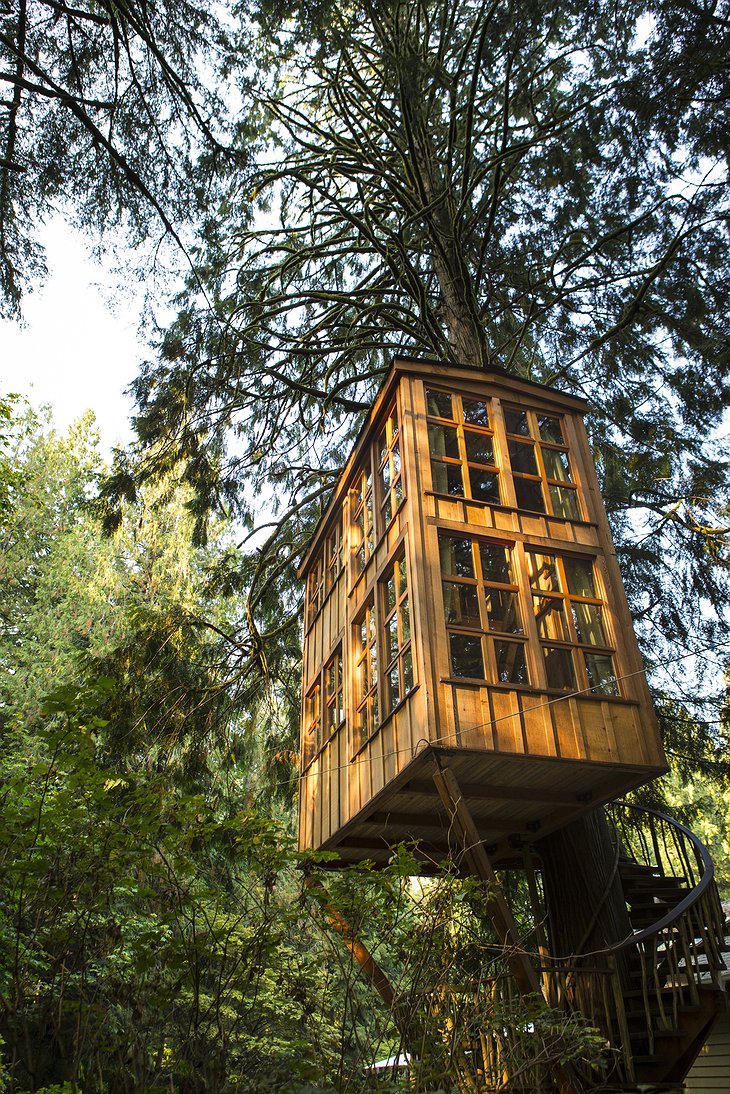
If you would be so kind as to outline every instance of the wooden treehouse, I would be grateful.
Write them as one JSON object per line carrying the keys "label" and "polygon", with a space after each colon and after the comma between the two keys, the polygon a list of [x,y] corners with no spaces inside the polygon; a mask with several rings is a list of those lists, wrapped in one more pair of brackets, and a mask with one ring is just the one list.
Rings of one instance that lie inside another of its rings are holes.
{"label": "wooden treehouse", "polygon": [[[337,852],[337,863],[387,863],[394,845],[408,841],[427,873],[442,860],[460,855],[463,868],[488,879],[492,870],[532,861],[534,843],[667,769],[583,422],[585,401],[496,370],[461,368],[398,357],[394,361],[320,521],[300,570],[306,581],[299,834],[300,848]],[[617,1048],[615,1086],[682,1080],[724,999],[720,978],[724,926],[709,860],[694,837],[663,817],[617,811],[612,828],[632,937],[583,963],[577,957],[569,966],[549,959],[549,941],[541,943],[542,964],[521,957],[510,964],[520,992],[543,990],[548,1001],[583,1012]],[[500,937],[516,947],[509,911],[501,897],[489,909]],[[557,1075],[550,1080],[563,1090],[582,1089]],[[617,980],[620,963],[630,971]]]}

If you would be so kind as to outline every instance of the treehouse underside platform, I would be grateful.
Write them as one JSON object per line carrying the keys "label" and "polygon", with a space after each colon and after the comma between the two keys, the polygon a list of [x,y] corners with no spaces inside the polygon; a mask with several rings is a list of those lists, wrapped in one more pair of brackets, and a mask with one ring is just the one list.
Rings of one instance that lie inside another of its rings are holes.
{"label": "treehouse underside platform", "polygon": [[666,768],[612,764],[475,750],[429,747],[419,754],[347,824],[318,849],[337,852],[340,858],[328,864],[332,867],[366,861],[382,867],[390,861],[393,846],[403,843],[411,844],[425,874],[451,855],[457,862],[460,850],[447,814],[437,794],[433,778],[437,764],[452,771],[492,863],[497,865],[516,860],[528,845],[561,828],[583,814],[662,774]]}

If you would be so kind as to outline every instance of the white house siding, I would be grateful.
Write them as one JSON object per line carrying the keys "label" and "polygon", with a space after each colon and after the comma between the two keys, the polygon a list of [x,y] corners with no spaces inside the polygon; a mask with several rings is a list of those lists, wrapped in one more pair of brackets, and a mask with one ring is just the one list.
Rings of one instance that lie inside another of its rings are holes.
{"label": "white house siding", "polygon": [[706,1044],[701,1051],[685,1081],[685,1094],[730,1094],[730,1014],[726,1013],[719,1017]]}

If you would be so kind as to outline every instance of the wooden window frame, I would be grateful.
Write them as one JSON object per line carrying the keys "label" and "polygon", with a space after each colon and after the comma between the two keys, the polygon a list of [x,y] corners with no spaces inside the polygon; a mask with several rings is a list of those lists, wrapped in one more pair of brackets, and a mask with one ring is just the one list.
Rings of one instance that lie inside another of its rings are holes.
{"label": "wooden window frame", "polygon": [[[500,467],[498,458],[499,448],[495,437],[494,416],[491,398],[465,392],[455,392],[424,383],[424,394],[429,445],[432,490],[439,495],[476,502],[481,504],[502,505],[504,501]],[[431,426],[456,429],[458,456],[449,456],[433,451],[431,444]],[[437,489],[434,465],[458,469],[461,485],[461,493],[445,492]],[[470,458],[468,437],[472,436],[489,438],[492,451],[492,462],[480,462]],[[496,498],[476,497],[472,484],[472,472],[490,475],[496,485]],[[429,397],[430,393],[448,396],[451,400],[453,418],[447,418],[442,415],[429,413]],[[465,419],[464,402],[482,403],[486,407],[488,426]]]}
{"label": "wooden window frame", "polygon": [[400,420],[397,402],[394,402],[379,435],[376,448],[378,493],[378,523],[377,534],[378,538],[385,533],[397,514],[405,498],[403,474],[402,446]]}
{"label": "wooden window frame", "polygon": [[[575,464],[569,445],[566,441],[565,415],[512,405],[505,402],[503,409],[507,445],[506,452],[507,460],[512,476],[518,508],[526,512],[531,512],[569,521],[581,521],[585,519],[578,484],[573,477]],[[518,482],[532,483],[538,486],[543,504],[543,509],[532,509],[520,504],[518,493]],[[554,452],[563,455],[567,462],[568,477],[564,479],[555,478],[548,473],[545,452]],[[515,469],[512,451],[515,445],[531,450],[536,468],[535,473]],[[554,498],[554,492],[559,490],[565,491],[574,498],[575,514],[567,514],[558,511]],[[541,431],[540,422],[543,418],[558,422],[562,443],[545,438]],[[528,429],[527,433],[509,431],[508,424],[508,414],[524,415]]]}
{"label": "wooden window frame", "polygon": [[357,579],[365,570],[378,545],[395,519],[405,500],[405,481],[403,462],[401,417],[396,399],[391,405],[382,428],[366,448],[360,465],[356,472],[350,494],[350,505],[352,537],[353,580]]}
{"label": "wooden window frame", "polygon": [[[530,609],[535,617],[539,643],[541,647],[543,668],[550,690],[585,692],[617,699],[623,695],[616,667],[616,647],[610,644],[609,617],[606,598],[602,590],[596,556],[576,555],[545,548],[526,545],[525,550],[531,600]],[[567,685],[559,687],[550,684],[545,649],[569,651],[573,667],[575,687]],[[583,605],[598,609],[599,622],[604,640],[604,644],[581,641],[573,605]],[[541,598],[548,603],[559,604],[561,624],[567,632],[567,637],[563,638],[540,634],[540,618],[533,605]],[[571,561],[590,565],[595,596],[571,592],[566,565]],[[536,578],[530,563],[530,556],[539,555],[554,561],[559,589],[543,589],[534,583]],[[599,683],[592,683],[587,659],[592,656],[609,659],[612,672],[610,676],[614,688],[607,689]]]}
{"label": "wooden window frame", "polygon": [[306,770],[318,754],[322,746],[322,724],[321,701],[322,695],[321,682],[319,675],[306,694],[304,701],[303,726],[301,756],[301,771]]}
{"label": "wooden window frame", "polygon": [[[403,551],[399,553],[380,580],[381,624],[380,632],[383,654],[382,659],[383,665],[382,669],[383,691],[381,707],[384,720],[410,695],[415,686],[410,592],[407,562]],[[398,691],[395,699],[392,690],[392,681],[394,673],[398,681]],[[391,626],[395,622],[395,653],[390,641]],[[392,580],[393,586],[393,604],[389,603],[389,584]]]}
{"label": "wooden window frame", "polygon": [[[523,617],[524,610],[517,576],[519,570],[514,543],[452,530],[438,529],[440,571],[444,624],[446,631],[446,644],[449,667],[449,678],[514,688],[531,687],[531,671],[529,655],[529,635]],[[478,639],[484,676],[471,676],[455,672],[452,651],[452,637],[461,635],[468,639]],[[447,598],[445,588],[448,585],[474,590],[479,620],[467,623],[451,622],[447,619]],[[440,540],[469,541],[472,576],[446,573],[441,566]],[[511,582],[498,581],[485,576],[480,546],[504,549]],[[492,597],[498,594],[510,596],[519,614],[519,629],[508,629],[493,625]],[[509,679],[500,674],[500,653],[508,646],[520,647],[522,654],[523,679]]]}
{"label": "wooden window frame", "polygon": [[[342,641],[340,642],[325,663],[305,696],[304,707],[301,758],[301,771],[305,770],[323,749],[346,725],[345,686],[345,679]],[[334,668],[334,688],[330,688],[330,672]],[[337,713],[331,722],[329,714],[332,709]]]}
{"label": "wooden window frame", "polygon": [[371,593],[353,625],[353,659],[354,677],[356,682],[355,713],[353,728],[352,755],[356,754],[375,734],[381,724],[379,699],[380,683],[380,653],[378,637],[376,598]]}

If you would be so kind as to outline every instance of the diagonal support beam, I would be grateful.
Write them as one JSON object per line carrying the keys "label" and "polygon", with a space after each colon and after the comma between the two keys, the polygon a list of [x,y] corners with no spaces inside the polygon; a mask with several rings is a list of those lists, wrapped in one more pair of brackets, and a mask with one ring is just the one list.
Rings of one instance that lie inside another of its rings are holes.
{"label": "diagonal support beam", "polygon": [[[521,995],[542,995],[538,974],[521,945],[516,924],[480,838],[474,821],[452,771],[441,766],[436,757],[436,769],[433,774],[433,780],[440,798],[451,820],[470,869],[485,885],[486,897],[486,910],[494,926],[501,944],[504,948],[507,964]],[[581,1086],[564,1065],[556,1061],[550,1068],[561,1094],[582,1094]]]}

